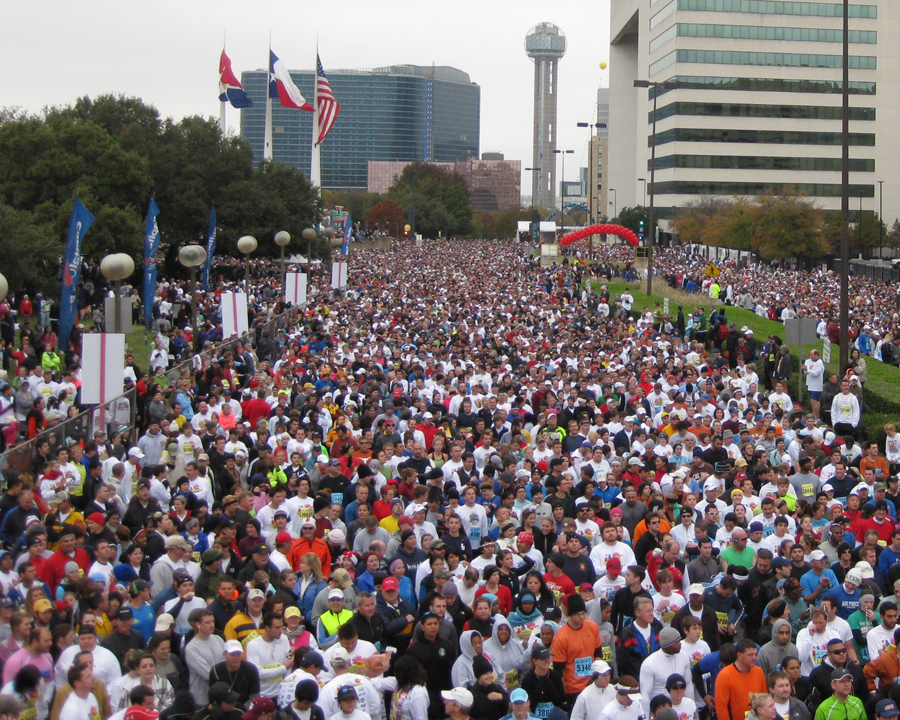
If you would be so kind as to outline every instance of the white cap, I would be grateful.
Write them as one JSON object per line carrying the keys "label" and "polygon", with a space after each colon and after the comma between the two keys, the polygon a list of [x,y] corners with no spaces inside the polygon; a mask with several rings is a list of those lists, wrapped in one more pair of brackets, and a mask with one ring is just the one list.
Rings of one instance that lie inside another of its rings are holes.
{"label": "white cap", "polygon": [[328,596],[327,595],[328,600],[337,599],[344,600],[344,594],[342,590],[338,588],[334,588],[329,591]]}
{"label": "white cap", "polygon": [[705,592],[705,587],[700,583],[694,583],[689,586],[688,591],[688,596],[695,595],[703,595]]}
{"label": "white cap", "polygon": [[167,630],[173,625],[175,621],[172,615],[168,613],[164,613],[157,618],[155,626],[155,632],[161,632]]}
{"label": "white cap", "polygon": [[228,640],[225,644],[225,653],[231,654],[232,653],[243,653],[244,649],[240,641],[236,640]]}
{"label": "white cap", "polygon": [[346,666],[350,660],[349,654],[345,648],[337,644],[332,651],[331,661],[332,665],[337,664],[341,666]]}
{"label": "white cap", "polygon": [[812,552],[809,557],[810,561],[816,561],[827,560],[826,554],[821,550],[816,549]]}
{"label": "white cap", "polygon": [[145,456],[143,452],[137,447],[132,447],[128,452],[128,457],[135,457],[142,460]]}
{"label": "white cap", "polygon": [[591,674],[605,674],[611,672],[611,668],[606,662],[601,659],[598,659],[593,662],[591,666]]}
{"label": "white cap", "polygon": [[452,701],[467,709],[471,708],[474,701],[472,693],[467,689],[463,687],[457,687],[450,690],[441,691],[441,697],[445,700]]}

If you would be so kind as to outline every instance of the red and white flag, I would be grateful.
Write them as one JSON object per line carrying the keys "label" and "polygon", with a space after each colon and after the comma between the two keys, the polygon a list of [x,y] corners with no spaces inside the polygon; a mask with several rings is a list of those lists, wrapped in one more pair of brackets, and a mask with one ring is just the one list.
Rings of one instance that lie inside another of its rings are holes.
{"label": "red and white flag", "polygon": [[317,53],[317,77],[316,98],[318,114],[318,134],[317,145],[323,141],[333,126],[339,114],[340,106],[335,98],[319,57]]}

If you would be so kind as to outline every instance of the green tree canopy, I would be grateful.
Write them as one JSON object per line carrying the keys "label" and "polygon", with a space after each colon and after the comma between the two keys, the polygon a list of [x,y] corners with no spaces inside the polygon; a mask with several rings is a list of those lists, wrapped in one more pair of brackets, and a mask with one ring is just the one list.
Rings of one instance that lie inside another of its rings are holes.
{"label": "green tree canopy", "polygon": [[388,197],[398,202],[406,215],[415,214],[415,227],[417,232],[429,237],[448,236],[467,236],[471,234],[473,217],[469,194],[462,177],[431,164],[418,162],[407,165],[402,174],[388,192]]}

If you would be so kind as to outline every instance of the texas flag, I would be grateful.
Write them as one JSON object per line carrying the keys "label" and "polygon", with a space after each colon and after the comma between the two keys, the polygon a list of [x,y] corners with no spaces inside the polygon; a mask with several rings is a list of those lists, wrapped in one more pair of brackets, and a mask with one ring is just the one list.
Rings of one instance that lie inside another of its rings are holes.
{"label": "texas flag", "polygon": [[291,79],[289,71],[283,62],[270,50],[269,97],[279,99],[281,106],[310,111],[314,110],[313,106],[308,103]]}
{"label": "texas flag", "polygon": [[246,108],[252,106],[252,102],[243,90],[241,84],[237,79],[232,70],[230,59],[223,50],[220,57],[219,69],[220,77],[220,93],[219,100],[222,102],[230,102],[233,107],[238,108]]}

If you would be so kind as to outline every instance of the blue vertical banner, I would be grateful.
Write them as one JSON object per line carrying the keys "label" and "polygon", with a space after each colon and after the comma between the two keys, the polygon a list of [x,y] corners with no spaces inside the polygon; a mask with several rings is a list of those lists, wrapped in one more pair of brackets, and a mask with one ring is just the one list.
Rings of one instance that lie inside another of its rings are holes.
{"label": "blue vertical banner", "polygon": [[77,313],[77,286],[80,280],[82,261],[82,240],[94,221],[94,217],[86,208],[78,198],[76,198],[70,221],[67,239],[63,270],[63,281],[60,300],[59,346],[64,352],[68,345],[70,333],[74,325]]}
{"label": "blue vertical banner", "polygon": [[209,291],[209,275],[216,244],[216,217],[214,204],[211,209],[209,229],[206,247],[207,256],[202,274],[202,287],[204,292]]}
{"label": "blue vertical banner", "polygon": [[344,223],[344,235],[340,253],[343,257],[349,255],[349,245],[352,233],[353,222],[352,221],[352,217],[348,211]]}
{"label": "blue vertical banner", "polygon": [[160,239],[157,218],[159,210],[152,196],[149,206],[146,221],[144,259],[144,293],[144,316],[145,324],[148,328],[152,320],[154,300],[157,281],[157,254],[159,249]]}

